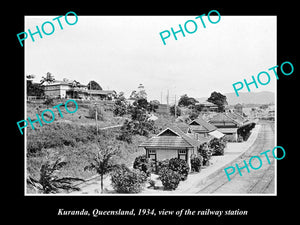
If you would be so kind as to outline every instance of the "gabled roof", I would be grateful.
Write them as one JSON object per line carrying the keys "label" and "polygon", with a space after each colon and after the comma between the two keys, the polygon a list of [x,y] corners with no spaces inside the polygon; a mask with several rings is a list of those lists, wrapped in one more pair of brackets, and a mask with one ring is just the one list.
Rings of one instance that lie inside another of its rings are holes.
{"label": "gabled roof", "polygon": [[240,125],[240,123],[234,119],[230,117],[224,113],[220,113],[212,117],[209,121],[209,122],[214,123],[219,123],[217,122],[224,123],[234,123],[238,125]]}
{"label": "gabled roof", "polygon": [[241,125],[245,122],[248,120],[246,119],[242,116],[237,113],[233,112],[228,112],[225,114],[239,123]]}
{"label": "gabled roof", "polygon": [[214,126],[214,125],[207,122],[200,117],[198,117],[198,118],[189,123],[191,129],[196,132],[198,131],[199,132],[209,132],[213,131],[217,129],[218,128]]}
{"label": "gabled roof", "polygon": [[139,147],[155,147],[172,148],[176,149],[177,148],[188,148],[200,146],[202,143],[192,138],[187,135],[177,127],[173,126],[175,127],[169,127],[164,130],[155,136],[151,138],[139,145]]}
{"label": "gabled roof", "polygon": [[219,107],[217,105],[211,102],[205,101],[201,101],[203,102],[196,103],[196,105],[202,105],[206,107]]}
{"label": "gabled roof", "polygon": [[[47,81],[42,84],[42,86],[48,86],[61,85],[72,86],[72,85],[74,81],[69,80],[65,81],[57,80],[52,81],[54,82],[47,82]],[[76,84],[77,87],[87,87],[87,85],[82,84],[78,83],[80,84]]]}
{"label": "gabled roof", "polygon": [[116,91],[108,90],[87,90],[86,92],[89,94],[94,94],[105,95],[112,94]]}

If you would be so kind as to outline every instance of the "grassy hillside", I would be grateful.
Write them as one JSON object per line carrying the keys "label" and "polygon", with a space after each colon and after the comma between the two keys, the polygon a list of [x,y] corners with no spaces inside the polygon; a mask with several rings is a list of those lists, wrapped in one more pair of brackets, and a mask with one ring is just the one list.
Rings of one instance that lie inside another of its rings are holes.
{"label": "grassy hillside", "polygon": [[[60,117],[58,112],[54,109],[55,117],[55,121],[49,124],[44,124],[41,128],[39,123],[34,123],[35,129],[27,128],[27,174],[39,180],[39,172],[41,165],[47,161],[53,161],[62,156],[68,162],[67,166],[62,170],[61,176],[73,176],[83,178],[87,178],[95,174],[88,171],[82,170],[99,150],[95,142],[97,135],[95,120],[89,117],[89,106],[78,105],[78,111],[72,114],[68,113],[62,106],[61,109],[64,118]],[[133,143],[129,144],[125,142],[119,141],[114,138],[118,134],[118,130],[99,130],[98,135],[103,142],[109,138],[113,140],[114,144],[120,146],[121,154],[115,160],[119,163],[124,163],[130,167],[136,156],[144,154],[144,150],[138,148],[138,145],[146,139],[146,137],[135,135],[133,139]],[[103,121],[97,121],[100,128],[118,124],[122,124],[125,118],[119,117],[113,117],[112,111],[103,111]],[[36,112],[40,115],[47,106],[42,104],[31,104],[30,102],[27,106],[27,116],[34,120],[36,119]],[[27,192],[34,192],[29,186]],[[49,118],[44,119],[51,120],[51,115],[49,112]],[[68,110],[73,110],[70,106]]]}

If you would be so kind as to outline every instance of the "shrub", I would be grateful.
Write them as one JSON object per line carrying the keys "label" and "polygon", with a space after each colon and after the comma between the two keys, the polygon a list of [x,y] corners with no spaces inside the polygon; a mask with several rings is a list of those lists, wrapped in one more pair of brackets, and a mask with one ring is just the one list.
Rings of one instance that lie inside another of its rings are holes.
{"label": "shrub", "polygon": [[132,125],[129,120],[125,120],[125,121],[122,126],[120,130],[120,132],[119,136],[115,137],[119,140],[124,141],[130,144],[131,142],[132,144],[132,128],[133,130]]}
{"label": "shrub", "polygon": [[207,166],[209,165],[209,161],[212,155],[212,151],[206,143],[205,143],[201,145],[199,150],[199,154],[203,157],[203,166]]}
{"label": "shrub", "polygon": [[191,171],[196,172],[200,172],[201,168],[201,167],[203,164],[203,158],[200,154],[199,156],[194,156],[196,157],[191,158]]}
{"label": "shrub", "polygon": [[181,175],[176,172],[166,167],[161,169],[159,178],[161,181],[163,185],[165,190],[175,190],[178,186],[181,179]]}
{"label": "shrub", "polygon": [[137,169],[145,173],[148,178],[151,174],[151,167],[149,157],[148,159],[146,155],[143,155],[136,157],[134,162],[133,164],[133,168],[136,169]]}
{"label": "shrub", "polygon": [[226,146],[226,142],[221,139],[220,139],[215,138],[210,141],[209,146],[212,150],[212,155],[224,155],[224,150]]}
{"label": "shrub", "polygon": [[173,158],[169,160],[169,163],[168,168],[176,172],[180,175],[181,180],[186,180],[188,175],[189,169],[189,167],[186,161],[182,159],[177,158]]}
{"label": "shrub", "polygon": [[156,166],[157,170],[156,171],[158,175],[160,175],[160,171],[164,168],[168,168],[169,166],[169,159],[166,159],[162,161],[158,161],[157,164],[157,168]]}
{"label": "shrub", "polygon": [[147,177],[144,172],[142,172],[138,170],[131,170],[125,166],[120,166],[112,172],[111,177],[112,187],[113,185],[114,190],[119,193],[138,193],[142,190],[145,183],[147,179]]}

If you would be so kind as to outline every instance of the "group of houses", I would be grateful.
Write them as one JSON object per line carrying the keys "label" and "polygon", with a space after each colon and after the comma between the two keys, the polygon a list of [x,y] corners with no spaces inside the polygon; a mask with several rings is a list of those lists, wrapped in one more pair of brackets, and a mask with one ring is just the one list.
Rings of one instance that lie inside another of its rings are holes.
{"label": "group of houses", "polygon": [[200,116],[185,126],[180,125],[178,126],[170,126],[165,129],[155,136],[150,138],[138,146],[145,149],[146,156],[155,162],[173,158],[177,158],[184,159],[191,167],[191,159],[193,155],[197,155],[201,145],[208,144],[211,140],[215,138],[219,139],[223,138],[228,141],[234,142],[241,141],[240,133],[245,127],[250,126],[254,127],[255,123],[246,119],[245,117],[236,110],[235,112],[228,111],[221,113],[213,113],[213,117],[204,119]]}

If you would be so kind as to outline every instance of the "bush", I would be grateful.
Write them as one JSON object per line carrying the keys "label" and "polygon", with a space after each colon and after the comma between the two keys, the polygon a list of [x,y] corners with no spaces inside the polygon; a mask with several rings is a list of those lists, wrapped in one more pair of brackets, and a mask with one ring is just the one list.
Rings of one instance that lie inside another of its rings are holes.
{"label": "bush", "polygon": [[169,159],[166,159],[162,161],[158,161],[157,164],[157,170],[156,171],[158,175],[160,175],[160,171],[164,168],[168,168],[169,166]]}
{"label": "bush", "polygon": [[159,178],[161,181],[163,185],[165,190],[175,190],[178,186],[181,179],[181,175],[176,172],[168,168],[162,168],[160,172],[160,174]]}
{"label": "bush", "polygon": [[206,143],[205,143],[201,145],[199,150],[199,154],[202,156],[203,160],[203,166],[207,166],[209,165],[209,161],[212,155],[212,151]]}
{"label": "bush", "polygon": [[118,168],[113,171],[111,175],[111,179],[112,185],[115,191],[119,193],[138,193],[142,190],[145,183],[147,179],[147,177],[144,172],[139,171],[139,170],[131,170],[125,166],[119,166]]}
{"label": "bush", "polygon": [[176,172],[180,175],[181,180],[186,180],[188,175],[189,169],[189,167],[186,161],[182,159],[177,158],[173,158],[169,160],[169,163],[168,168]]}
{"label": "bush", "polygon": [[146,155],[142,155],[137,157],[136,157],[134,162],[133,164],[133,168],[136,169],[137,169],[145,173],[148,178],[151,174],[151,170],[152,171],[149,158],[148,159]]}
{"label": "bush", "polygon": [[200,172],[201,168],[201,167],[203,164],[203,157],[200,155],[192,158],[191,159],[191,171],[196,172]]}
{"label": "bush", "polygon": [[226,142],[221,139],[220,139],[215,138],[210,141],[209,146],[212,150],[212,155],[224,155],[224,150],[226,146]]}

